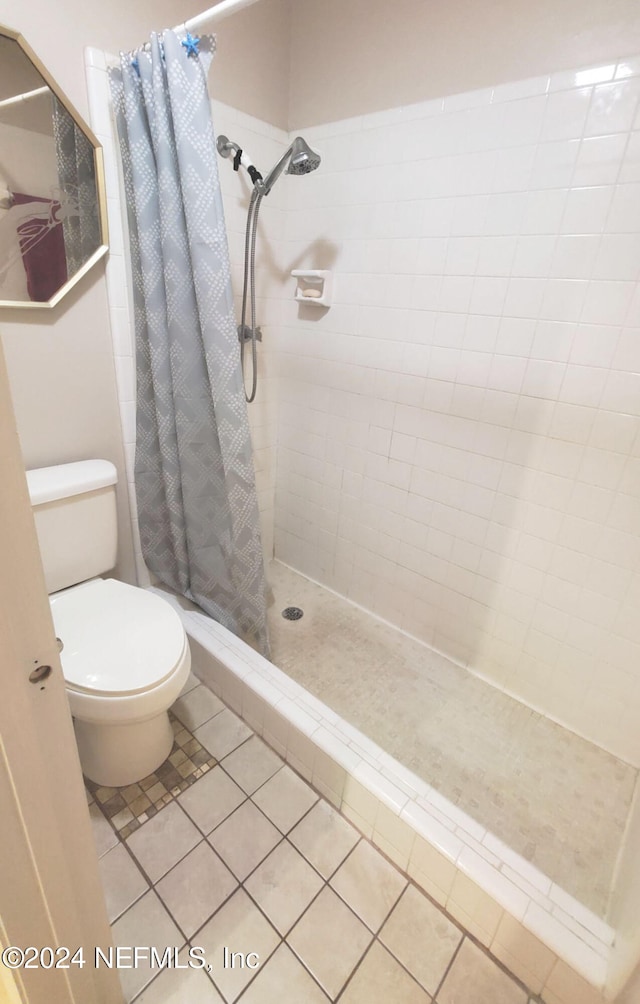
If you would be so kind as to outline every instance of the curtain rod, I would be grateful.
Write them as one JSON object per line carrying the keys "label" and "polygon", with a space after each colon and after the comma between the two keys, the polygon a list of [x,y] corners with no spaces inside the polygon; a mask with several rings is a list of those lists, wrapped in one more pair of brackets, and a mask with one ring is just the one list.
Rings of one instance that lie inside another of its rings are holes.
{"label": "curtain rod", "polygon": [[179,25],[174,28],[174,31],[179,31],[185,27],[189,32],[197,30],[206,25],[230,15],[257,2],[257,0],[223,0],[221,2]]}
{"label": "curtain rod", "polygon": [[23,102],[43,94],[51,92],[48,86],[44,86],[0,101],[0,108],[22,103]]}

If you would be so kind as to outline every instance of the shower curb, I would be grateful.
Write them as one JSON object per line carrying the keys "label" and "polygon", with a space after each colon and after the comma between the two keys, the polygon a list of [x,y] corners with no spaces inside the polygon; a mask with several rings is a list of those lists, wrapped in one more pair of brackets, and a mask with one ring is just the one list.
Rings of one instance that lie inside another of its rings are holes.
{"label": "shower curb", "polygon": [[194,673],[405,873],[548,1004],[598,1004],[612,999],[605,993],[616,931],[541,872],[327,707],[239,638],[201,612],[184,609],[178,600],[161,590],[152,589],[170,601],[180,615],[191,641]]}

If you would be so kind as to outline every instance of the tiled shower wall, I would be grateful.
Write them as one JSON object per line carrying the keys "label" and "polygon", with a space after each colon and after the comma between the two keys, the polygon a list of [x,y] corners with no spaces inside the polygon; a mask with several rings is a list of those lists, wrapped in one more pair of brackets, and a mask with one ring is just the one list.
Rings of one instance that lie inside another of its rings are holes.
{"label": "tiled shower wall", "polygon": [[[258,245],[258,320],[264,327],[258,400],[249,407],[266,556],[272,553],[277,434],[276,556],[440,649],[522,699],[636,764],[640,762],[638,654],[640,650],[640,338],[640,124],[637,113],[640,60],[515,84],[302,131],[323,153],[322,169],[304,178],[283,178],[263,204]],[[105,147],[112,239],[108,279],[129,476],[133,454],[133,372],[117,182],[103,53],[88,54],[92,121]],[[215,128],[242,144],[262,170],[278,158],[289,140],[285,132],[213,101]],[[248,192],[246,176],[221,159],[219,166],[237,296],[239,292]],[[330,310],[294,303],[291,267],[328,267],[335,271],[335,300]]]}
{"label": "tiled shower wall", "polygon": [[[303,132],[323,151],[323,169],[310,177],[283,179],[263,207],[258,248],[258,321],[265,327],[265,340],[260,348],[261,381],[257,400],[248,410],[254,444],[266,556],[270,555],[277,431],[280,437],[278,452],[278,522],[285,532],[278,531],[276,544],[278,556],[378,611],[383,616],[424,637],[417,622],[403,622],[404,611],[415,610],[415,617],[431,615],[421,593],[412,607],[411,587],[426,578],[430,590],[437,582],[432,569],[441,567],[421,541],[432,526],[437,530],[437,519],[449,508],[451,518],[458,522],[448,531],[457,544],[449,559],[453,570],[464,568],[460,558],[461,547],[471,553],[470,527],[480,524],[456,498],[456,505],[430,500],[411,486],[403,490],[407,506],[400,514],[392,476],[384,480],[356,467],[385,455],[376,437],[382,432],[390,437],[386,455],[389,472],[400,470],[389,461],[410,462],[397,454],[398,446],[415,440],[410,470],[419,470],[420,443],[438,445],[436,440],[424,434],[424,423],[412,433],[388,424],[388,407],[391,402],[394,415],[422,416],[422,422],[467,417],[460,413],[461,391],[471,400],[475,386],[462,378],[462,368],[456,381],[427,371],[436,349],[456,348],[452,335],[444,345],[435,336],[436,326],[450,325],[453,332],[453,315],[468,312],[469,323],[461,325],[466,334],[458,348],[457,361],[472,362],[474,352],[489,352],[488,348],[472,347],[468,340],[472,331],[480,332],[483,322],[495,325],[497,333],[490,352],[491,364],[500,358],[505,366],[518,359],[540,358],[529,351],[534,342],[533,333],[525,338],[525,331],[539,330],[534,318],[512,317],[484,314],[476,307],[473,312],[441,309],[439,303],[432,307],[414,302],[401,306],[400,292],[418,285],[418,277],[439,277],[440,285],[451,275],[452,254],[477,247],[477,261],[484,260],[484,271],[468,273],[491,278],[487,264],[493,247],[494,260],[500,247],[508,248],[508,240],[495,241],[491,238],[508,238],[515,250],[519,245],[518,235],[482,233],[458,234],[453,222],[442,232],[419,236],[426,228],[428,211],[447,213],[449,200],[454,198],[459,221],[470,203],[460,195],[434,195],[432,182],[427,186],[424,160],[416,170],[417,151],[406,144],[403,149],[396,145],[400,135],[416,137],[435,125],[429,119],[459,121],[459,115],[452,115],[452,104],[462,114],[468,110],[467,122],[505,100],[505,109],[513,102],[518,109],[527,107],[527,98],[546,95],[547,80],[527,82],[515,88],[501,88],[490,94],[467,95],[446,101],[448,113],[439,105],[419,106]],[[88,49],[87,56],[92,123],[104,146],[112,245],[107,269],[115,354],[129,477],[133,452],[133,368],[128,297],[126,293],[126,266],[120,214],[120,198],[106,85],[105,54]],[[471,499],[475,486],[482,487],[479,471],[512,471],[513,463],[507,455],[507,445],[525,439],[511,434],[521,433],[516,416],[521,403],[530,407],[533,401],[543,415],[549,407],[549,396],[518,393],[514,390],[493,388],[487,379],[484,386],[475,390],[490,406],[504,409],[502,422],[490,421],[486,412],[474,426],[485,445],[481,450],[472,435],[455,449],[461,452],[472,444],[462,491],[468,491]],[[282,131],[213,101],[214,119],[217,133],[225,132],[247,148],[261,169],[278,159],[290,138]],[[229,161],[219,163],[236,293],[240,290],[243,238],[248,191],[243,175],[234,175]],[[291,300],[295,284],[288,271],[300,265],[334,267],[337,273],[336,304],[327,312],[307,306],[299,309]],[[375,504],[388,507],[387,530],[377,532],[396,541],[390,561],[399,572],[397,591],[387,576],[378,589],[376,581],[383,569],[389,569],[384,550],[373,548],[374,535],[367,536],[366,545],[345,538],[346,518],[355,525],[359,520],[365,533],[372,510],[364,493],[374,488]],[[488,577],[481,564],[468,581],[478,584],[483,576],[488,586],[482,601],[488,620],[478,623],[488,635],[478,653],[494,651],[499,634],[486,631],[486,624],[498,622],[498,597],[508,601],[510,589],[521,604],[531,593],[525,588],[512,586],[511,579]],[[609,408],[603,409],[603,420],[628,430],[624,448],[610,451],[614,463],[622,462],[621,473],[631,471],[640,420],[638,410]],[[636,914],[630,905],[634,897],[622,896],[613,903],[614,921],[626,956],[616,968],[622,969],[636,958],[637,935]],[[638,151],[638,133],[633,134],[627,150],[628,134],[610,133],[619,143],[618,173],[623,146],[626,151],[624,189],[631,192],[634,149]],[[616,345],[611,350],[611,363],[619,350],[621,326],[604,329],[590,325],[574,325],[574,335],[591,331],[593,347],[611,337]],[[638,879],[631,839],[620,871],[619,891],[636,888]],[[469,599],[466,609],[480,613],[480,605],[470,590],[454,589],[455,598],[448,587],[439,606],[443,613],[454,608],[445,605]],[[633,601],[632,583],[637,591],[637,564],[630,546],[624,566],[621,547],[615,554],[621,577],[628,568],[629,602]],[[389,165],[386,182],[380,180],[379,170],[398,150],[414,159],[398,184],[396,177],[405,169]],[[439,272],[430,272],[423,257],[431,239],[438,243],[445,236]],[[520,500],[504,487],[494,488],[495,499],[513,499],[514,515],[518,505],[533,509],[524,497]],[[407,559],[413,548],[403,546],[406,541],[420,552],[425,567],[414,575]],[[424,478],[431,471],[439,486],[454,474],[422,464]],[[376,606],[362,588],[368,577],[376,588],[373,599],[378,603],[386,589],[387,606]],[[572,78],[561,77],[552,80],[553,93],[567,90]],[[288,494],[304,499],[302,488],[307,492],[307,502],[295,501],[298,511],[287,513]],[[501,203],[492,193],[486,208],[501,206],[509,212],[509,192]],[[386,304],[376,306],[372,291],[383,288],[382,279],[387,283],[384,294]],[[582,693],[580,681],[571,696],[571,675],[566,677],[567,694],[577,702]],[[633,282],[638,274],[636,237],[629,246],[636,249],[636,256],[630,255],[629,268],[633,267]],[[557,495],[546,503],[548,513],[563,512]],[[588,365],[595,371],[613,369],[610,365],[574,361],[571,366]],[[505,442],[502,455],[494,457],[488,446],[491,436],[495,444]],[[452,460],[455,454],[443,435],[441,457]],[[547,141],[545,153],[560,152],[566,144]],[[417,195],[408,188],[422,171],[424,178]],[[397,304],[398,311],[406,310],[417,324],[408,328],[404,317],[394,312]],[[458,636],[454,633],[449,641],[438,639],[438,643],[459,655],[459,650],[450,645]],[[611,146],[611,140],[590,147],[595,155]],[[496,171],[508,156],[506,149],[495,156]],[[505,553],[503,565],[515,574],[515,564]],[[618,68],[618,80],[634,79],[633,66],[628,77]],[[600,532],[611,542],[615,537],[608,533],[605,519]],[[632,532],[618,540],[636,546]],[[600,164],[602,185],[591,187],[604,187],[606,160]],[[594,444],[602,456],[610,442]],[[351,505],[350,499],[359,500],[362,517]],[[249,652],[240,657],[241,666],[256,654]],[[415,266],[410,263],[412,248],[420,257]],[[628,686],[629,700],[636,693],[632,678]],[[514,395],[516,399],[514,416],[507,408]],[[629,748],[632,738],[629,731],[621,737]],[[297,730],[283,719],[286,734]],[[514,621],[526,619],[523,605]],[[376,552],[382,560],[379,566],[365,564],[376,559]],[[580,143],[567,142],[577,156]],[[375,159],[369,144],[380,143]],[[488,526],[502,525],[499,519],[486,520]],[[451,184],[461,186],[462,169],[456,178]],[[283,243],[286,216],[289,240]],[[546,483],[561,485],[561,475]],[[441,857],[429,848],[429,860]],[[313,526],[304,525],[316,521],[317,536],[313,537]],[[140,581],[144,584],[143,566],[139,562]],[[604,660],[600,665],[603,677],[608,670]],[[573,964],[582,972],[588,971],[574,959]],[[581,483],[579,478],[571,479],[572,489]],[[438,388],[449,397],[435,398]],[[566,950],[567,931],[560,931]],[[379,781],[388,790],[388,776]],[[394,834],[400,821],[392,818]],[[481,874],[472,876],[483,887]],[[521,278],[511,268],[509,278]],[[417,400],[415,390],[421,384],[422,392]],[[322,753],[334,776],[335,768]],[[528,575],[533,577],[535,566],[530,564]],[[557,234],[553,244],[559,243],[564,235]],[[640,182],[637,158],[635,180]],[[404,254],[403,271],[397,265]],[[523,473],[531,478],[534,467]],[[516,532],[518,525],[514,516],[512,528]],[[564,710],[568,719],[569,696]],[[471,657],[470,666],[481,665]],[[572,725],[580,731],[577,717]],[[494,913],[495,903],[486,899]],[[436,227],[434,214],[429,227]],[[638,497],[627,489],[624,495]],[[419,514],[416,503],[425,506]],[[287,535],[295,528],[294,540]],[[333,551],[328,562],[329,542]],[[495,552],[495,547],[487,546],[487,552]],[[466,631],[466,624],[462,621],[460,631]],[[539,532],[531,537],[546,538]],[[460,271],[458,278],[470,277]],[[292,472],[292,462],[300,467]],[[310,718],[312,729],[318,722]],[[440,129],[455,129],[451,124]],[[366,424],[366,439],[361,435]],[[569,370],[570,358],[563,368]],[[335,518],[336,530],[330,532]],[[594,423],[601,412],[595,411]],[[576,543],[568,550],[577,551]],[[281,420],[276,430],[278,412]],[[632,366],[626,372],[636,373]],[[427,640],[435,641],[434,633]]]}
{"label": "tiled shower wall", "polygon": [[[282,259],[287,189],[283,185],[275,187],[260,207],[255,259],[256,323],[262,330],[263,340],[258,346],[258,390],[255,400],[248,408],[260,511],[263,552],[267,561],[272,557],[274,544],[274,511],[278,393],[276,383],[274,346],[281,319],[284,267]],[[288,137],[285,131],[214,100],[212,108],[216,136],[223,134],[240,145],[264,175],[280,158],[287,148]],[[238,324],[241,316],[246,222],[252,184],[244,169],[234,173],[231,159],[219,158],[218,165],[232,269],[232,279]],[[245,386],[250,392],[252,368],[250,347],[247,347],[245,361]],[[247,324],[251,323],[250,313],[247,309]]]}
{"label": "tiled shower wall", "polygon": [[334,305],[328,309],[294,303],[292,279],[281,330],[273,332],[278,359],[279,401],[275,556],[444,652],[528,703],[635,764],[640,764],[640,411],[640,65],[640,60],[572,73],[564,73],[303,130],[324,157],[320,171],[288,182],[285,257],[296,266],[334,269]]}

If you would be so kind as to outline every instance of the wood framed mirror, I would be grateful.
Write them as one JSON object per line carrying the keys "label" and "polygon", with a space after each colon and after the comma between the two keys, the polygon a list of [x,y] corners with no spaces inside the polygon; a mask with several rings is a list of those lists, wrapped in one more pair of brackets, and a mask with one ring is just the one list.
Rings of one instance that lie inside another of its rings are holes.
{"label": "wood framed mirror", "polygon": [[101,145],[20,34],[0,25],[0,307],[21,308],[52,308],[108,250],[104,172]]}

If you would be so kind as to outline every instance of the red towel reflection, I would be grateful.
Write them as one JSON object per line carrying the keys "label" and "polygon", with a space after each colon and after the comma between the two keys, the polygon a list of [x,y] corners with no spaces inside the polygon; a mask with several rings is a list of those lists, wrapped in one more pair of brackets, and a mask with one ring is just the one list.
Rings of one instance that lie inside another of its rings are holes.
{"label": "red towel reflection", "polygon": [[67,270],[63,228],[58,221],[58,215],[61,207],[59,202],[40,197],[17,193],[13,193],[13,204],[18,205],[36,202],[40,204],[37,215],[20,223],[16,228],[27,279],[27,290],[32,301],[41,302],[49,300],[67,280]]}

